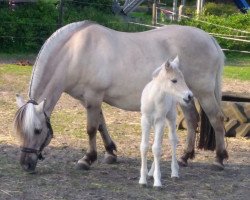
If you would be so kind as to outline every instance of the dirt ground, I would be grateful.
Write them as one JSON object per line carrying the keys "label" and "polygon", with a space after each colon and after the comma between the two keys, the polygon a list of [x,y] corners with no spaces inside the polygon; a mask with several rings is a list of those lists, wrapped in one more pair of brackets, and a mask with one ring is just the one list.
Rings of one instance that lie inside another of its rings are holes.
{"label": "dirt ground", "polygon": [[[171,170],[170,166],[171,156],[170,147],[167,140],[167,133],[164,137],[163,153],[161,166],[163,187],[160,191],[152,187],[154,180],[148,180],[148,187],[144,188],[139,186],[140,155],[139,151],[140,137],[140,113],[128,112],[105,105],[103,107],[109,131],[118,148],[118,163],[111,165],[102,163],[104,152],[100,134],[97,139],[98,151],[98,160],[89,171],[80,171],[75,168],[77,160],[83,156],[87,148],[87,138],[85,133],[86,125],[86,113],[78,102],[67,95],[63,95],[52,114],[52,124],[55,136],[51,143],[44,151],[45,161],[39,161],[35,175],[23,172],[19,164],[20,153],[18,140],[14,137],[12,126],[13,118],[16,108],[14,95],[17,89],[23,94],[27,93],[29,78],[30,74],[25,74],[18,77],[12,74],[8,74],[2,77],[5,82],[0,87],[0,199],[20,200],[69,199],[79,200],[124,199],[136,199],[140,200],[155,199],[185,199],[190,200],[194,199],[205,200],[245,200],[250,198],[250,140],[245,138],[227,138],[226,141],[229,158],[224,171],[217,171],[212,168],[215,152],[196,150],[196,158],[185,168],[180,168],[180,177],[177,181],[170,178]],[[249,82],[236,82],[229,79],[224,81],[223,91],[231,91],[249,95]],[[186,131],[178,131],[180,141],[177,153],[180,157],[185,143]],[[152,164],[152,154],[149,152],[148,163]]]}

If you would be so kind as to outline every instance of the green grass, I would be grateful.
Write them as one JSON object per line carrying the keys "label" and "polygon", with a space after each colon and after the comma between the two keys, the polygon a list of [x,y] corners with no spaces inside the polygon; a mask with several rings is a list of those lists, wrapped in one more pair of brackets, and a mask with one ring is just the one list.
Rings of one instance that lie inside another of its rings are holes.
{"label": "green grass", "polygon": [[248,67],[229,66],[227,66],[224,68],[223,77],[228,78],[242,80],[246,80],[250,81],[250,66]]}
{"label": "green grass", "polygon": [[0,75],[4,74],[17,75],[26,75],[31,74],[32,68],[33,67],[27,66],[23,66],[12,64],[5,64],[7,65],[3,65],[1,66],[0,64]]}

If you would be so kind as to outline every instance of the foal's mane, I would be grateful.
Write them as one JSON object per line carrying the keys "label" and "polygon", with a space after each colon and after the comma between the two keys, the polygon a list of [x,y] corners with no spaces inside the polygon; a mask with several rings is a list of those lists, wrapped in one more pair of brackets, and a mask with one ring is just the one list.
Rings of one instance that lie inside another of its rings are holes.
{"label": "foal's mane", "polygon": [[36,80],[39,80],[43,73],[45,66],[46,68],[46,63],[49,58],[52,54],[52,53],[55,49],[55,48],[58,44],[63,45],[73,34],[79,30],[95,23],[87,20],[79,22],[77,22],[69,24],[59,29],[50,36],[46,41],[39,52],[34,65],[33,68],[32,75],[29,88],[29,96],[31,99],[31,94],[32,92],[31,87],[36,88],[37,83],[38,84]]}

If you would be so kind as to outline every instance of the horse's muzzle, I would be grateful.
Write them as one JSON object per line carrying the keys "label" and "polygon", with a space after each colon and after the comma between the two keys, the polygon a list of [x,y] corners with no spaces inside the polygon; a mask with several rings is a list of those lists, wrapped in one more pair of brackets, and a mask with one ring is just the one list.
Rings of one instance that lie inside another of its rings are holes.
{"label": "horse's muzzle", "polygon": [[32,153],[27,153],[23,152],[22,151],[20,160],[20,164],[22,168],[22,169],[29,173],[34,173],[35,171],[36,166],[37,164],[38,158],[36,154]]}

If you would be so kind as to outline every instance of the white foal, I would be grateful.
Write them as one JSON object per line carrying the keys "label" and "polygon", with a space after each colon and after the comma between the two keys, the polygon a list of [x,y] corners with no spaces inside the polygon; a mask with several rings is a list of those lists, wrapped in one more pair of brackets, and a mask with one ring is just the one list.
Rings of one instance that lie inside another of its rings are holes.
{"label": "white foal", "polygon": [[[141,168],[139,184],[146,185],[147,183],[147,175],[154,177],[154,187],[162,187],[161,180],[160,163],[162,144],[163,134],[165,126],[165,120],[167,119],[169,130],[169,138],[172,148],[171,177],[178,177],[179,166],[178,165],[176,155],[176,150],[178,139],[176,133],[176,101],[184,105],[189,103],[193,96],[192,92],[190,91],[185,82],[183,75],[179,69],[179,59],[178,56],[171,62],[168,61],[158,68],[153,73],[153,80],[146,85],[142,93],[141,100],[141,115],[142,138],[140,147],[141,155]],[[154,143],[152,148],[154,159],[151,169],[148,174],[147,163],[147,157],[146,159],[149,143],[149,139],[150,131],[152,124],[155,132]]]}

